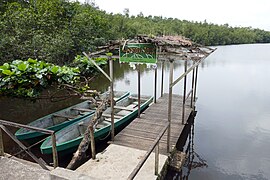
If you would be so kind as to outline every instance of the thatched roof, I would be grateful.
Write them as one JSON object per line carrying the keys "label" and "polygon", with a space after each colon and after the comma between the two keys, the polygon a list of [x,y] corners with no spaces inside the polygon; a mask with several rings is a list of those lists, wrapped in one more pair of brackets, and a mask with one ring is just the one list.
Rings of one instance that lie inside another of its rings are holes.
{"label": "thatched roof", "polygon": [[158,48],[158,60],[190,60],[197,61],[205,58],[215,50],[215,49],[210,48],[196,43],[182,36],[157,36],[155,37],[142,35],[138,35],[135,39],[123,41],[109,41],[107,45],[98,48],[98,51],[89,54],[89,56],[92,56],[99,55],[112,50],[119,47],[119,45],[122,46],[128,43],[151,43],[155,44]]}
{"label": "thatched roof", "polygon": [[178,46],[186,47],[190,47],[194,44],[190,40],[182,36],[158,36],[154,37],[144,36],[139,36],[137,37],[139,41],[144,42],[154,43],[159,46],[168,46],[180,47]]}
{"label": "thatched roof", "polygon": [[[194,60],[196,61],[206,57],[214,51],[215,49],[210,48],[196,43],[182,36],[162,36],[152,37],[140,35],[141,36],[137,36],[136,41],[140,43],[152,43],[156,44],[159,48],[159,60],[167,60],[165,59],[174,60]],[[131,42],[134,41],[133,39]]]}

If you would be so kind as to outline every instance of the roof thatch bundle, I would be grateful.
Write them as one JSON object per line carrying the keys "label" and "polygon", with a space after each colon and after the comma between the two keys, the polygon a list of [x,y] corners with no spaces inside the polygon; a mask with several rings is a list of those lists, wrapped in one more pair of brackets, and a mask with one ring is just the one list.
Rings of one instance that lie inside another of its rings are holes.
{"label": "roof thatch bundle", "polygon": [[150,43],[155,44],[158,48],[158,60],[190,60],[197,61],[205,58],[215,50],[215,49],[210,48],[199,44],[194,42],[189,39],[182,36],[154,36],[138,35],[135,39],[123,41],[110,41],[107,46],[102,46],[97,52],[91,53],[93,55],[100,54],[113,49],[119,46],[120,45],[125,46],[125,44],[132,43]]}

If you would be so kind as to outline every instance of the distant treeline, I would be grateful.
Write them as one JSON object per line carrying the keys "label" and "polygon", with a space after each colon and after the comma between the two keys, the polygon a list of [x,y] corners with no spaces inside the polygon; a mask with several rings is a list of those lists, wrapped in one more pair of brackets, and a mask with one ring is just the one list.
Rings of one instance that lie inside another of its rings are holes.
{"label": "distant treeline", "polygon": [[249,27],[231,27],[227,24],[223,25],[218,25],[206,22],[194,22],[158,16],[149,16],[145,17],[142,13],[136,16],[129,16],[129,9],[125,9],[122,14],[110,14],[100,10],[95,4],[81,4],[78,2],[71,2],[64,0],[0,0],[0,63],[6,62],[16,59],[29,59],[27,58],[39,59],[59,64],[67,62],[83,51],[94,51],[96,46],[102,45],[107,41],[113,39],[121,39],[132,38],[138,34],[155,35],[182,35],[198,43],[206,45],[221,45],[232,44],[255,43],[270,43],[270,32]]}

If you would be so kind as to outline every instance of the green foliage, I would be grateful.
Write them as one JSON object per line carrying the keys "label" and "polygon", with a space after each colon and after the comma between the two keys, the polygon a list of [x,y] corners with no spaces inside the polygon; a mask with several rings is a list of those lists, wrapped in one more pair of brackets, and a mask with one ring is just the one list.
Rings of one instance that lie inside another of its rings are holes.
{"label": "green foliage", "polygon": [[30,57],[34,59],[42,59],[48,62],[63,64],[73,59],[75,55],[84,51],[95,50],[96,46],[105,44],[108,37],[107,31],[109,22],[104,13],[89,5],[82,5],[78,2],[70,2],[63,0],[46,0],[38,1],[34,0],[26,1],[17,0],[6,2],[0,10],[0,63],[2,63],[16,59],[26,59]]}
{"label": "green foliage", "polygon": [[[222,25],[218,25],[206,22],[193,22],[171,18],[165,18],[161,16],[145,16],[141,13],[136,16],[130,16],[128,8],[124,10],[123,14],[109,14],[98,9],[95,5],[81,4],[78,2],[63,0],[5,0],[0,2],[0,64],[11,61],[15,59],[26,59],[30,57],[34,59],[40,59],[57,64],[64,64],[69,63],[73,60],[75,56],[83,51],[95,51],[97,46],[104,45],[109,39],[123,39],[132,38],[139,34],[154,35],[183,35],[198,43],[206,45],[219,45],[249,43],[270,43],[270,32],[258,29],[254,29],[249,27],[232,27],[227,24]],[[20,64],[21,68],[26,70],[25,64]],[[8,74],[9,70],[4,72]]]}
{"label": "green foliage", "polygon": [[72,68],[64,66],[59,66],[49,63],[43,61],[39,61],[29,58],[27,61],[15,60],[10,63],[4,63],[0,68],[0,94],[7,95],[17,96],[22,97],[22,96],[27,97],[33,97],[37,96],[40,90],[55,82],[60,83],[65,83],[72,84],[76,82],[79,78],[78,76],[80,72],[78,68]]}
{"label": "green foliage", "polygon": [[[77,55],[74,60],[73,63],[74,61],[75,66],[79,68],[81,73],[85,75],[89,75],[93,74],[98,71],[97,70],[93,63],[85,56]],[[91,59],[95,61],[97,65],[102,66],[107,64],[107,58],[92,58],[94,59]]]}

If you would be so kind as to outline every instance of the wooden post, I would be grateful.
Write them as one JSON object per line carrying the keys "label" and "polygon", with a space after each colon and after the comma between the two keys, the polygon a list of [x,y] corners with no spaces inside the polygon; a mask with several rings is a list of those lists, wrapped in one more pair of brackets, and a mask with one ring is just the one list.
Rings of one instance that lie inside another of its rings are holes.
{"label": "wooden post", "polygon": [[140,84],[140,64],[137,65],[138,75],[138,116],[140,119],[140,112],[141,114],[140,110],[141,112],[140,105],[141,104],[140,97],[140,93],[141,89]]}
{"label": "wooden post", "polygon": [[[195,73],[195,69],[193,69],[192,72],[192,88],[191,101],[190,107],[193,108],[193,104],[194,94],[194,87]],[[196,62],[193,62],[193,66],[195,63]]]}
{"label": "wooden post", "polygon": [[114,119],[114,91],[113,87],[114,83],[113,76],[113,61],[111,56],[108,56],[108,58],[110,62],[110,76],[111,80],[110,85],[111,89],[110,87],[111,93],[110,91],[111,95],[111,105],[110,103],[111,107],[111,140],[114,141],[115,132]]}
{"label": "wooden post", "polygon": [[157,145],[156,144],[155,155],[155,175],[158,175],[159,159],[159,141]]}
{"label": "wooden post", "polygon": [[154,87],[155,85],[154,90],[154,103],[156,103],[157,95],[157,66],[155,69],[155,83]]}
{"label": "wooden post", "polygon": [[161,98],[163,95],[163,88],[164,84],[163,86],[164,82],[164,61],[162,61],[162,68],[161,81]]}
{"label": "wooden post", "polygon": [[4,156],[4,148],[3,141],[2,130],[0,126],[0,156]]}
{"label": "wooden post", "polygon": [[168,120],[169,124],[167,132],[168,132],[167,139],[167,151],[169,154],[170,150],[170,144],[171,128],[171,113],[172,109],[171,111],[172,107],[172,88],[174,87],[170,85],[173,83],[173,70],[174,66],[173,61],[170,61],[170,69],[169,84],[169,94],[168,109]]}
{"label": "wooden post", "polygon": [[89,130],[90,134],[90,138],[91,146],[92,159],[96,159],[96,151],[95,146],[94,131],[93,124],[91,124],[89,128],[90,132]]}
{"label": "wooden post", "polygon": [[[185,112],[185,106],[186,102],[185,104],[186,98],[186,87],[187,75],[185,75],[184,80],[184,84],[183,95],[183,99],[182,114],[182,124],[184,124]],[[188,72],[187,71],[187,60],[185,60],[184,67],[184,73]]]}
{"label": "wooden post", "polygon": [[197,87],[197,82],[198,72],[198,68],[199,64],[196,68],[195,75],[195,81],[194,94],[194,103],[196,101],[196,97]]}
{"label": "wooden post", "polygon": [[56,137],[54,132],[51,136],[52,140],[52,148],[53,158],[54,168],[58,167],[58,158],[56,144]]}

